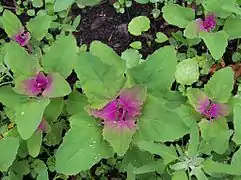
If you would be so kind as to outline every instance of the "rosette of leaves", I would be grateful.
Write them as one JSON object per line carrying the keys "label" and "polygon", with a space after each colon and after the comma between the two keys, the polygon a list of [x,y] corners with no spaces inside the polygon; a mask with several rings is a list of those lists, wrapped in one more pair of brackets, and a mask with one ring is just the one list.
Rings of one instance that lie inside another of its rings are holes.
{"label": "rosette of leaves", "polygon": [[[56,172],[72,175],[88,169],[103,158],[112,157],[115,152],[120,156],[124,156],[130,147],[140,140],[157,141],[173,141],[181,137],[189,132],[189,126],[185,123],[184,118],[172,109],[178,108],[183,101],[183,99],[179,93],[171,92],[170,88],[174,80],[175,69],[177,62],[176,53],[173,47],[167,46],[160,49],[148,57],[146,61],[133,67],[126,68],[125,61],[120,58],[111,48],[98,41],[94,41],[90,46],[90,52],[80,52],[75,69],[81,84],[84,94],[74,92],[71,96],[77,99],[72,98],[68,103],[68,110],[73,116],[69,119],[71,128],[65,136],[63,142],[55,155],[56,159]],[[132,167],[130,160],[127,158],[126,163]],[[170,128],[174,129],[171,133]],[[137,167],[137,164],[132,165]]]}
{"label": "rosette of leaves", "polygon": [[[71,73],[75,63],[77,51],[76,41],[73,36],[65,36],[63,35],[55,42],[43,56],[41,60],[30,54],[22,47],[15,42],[12,42],[5,44],[5,49],[6,55],[5,62],[13,73],[14,79],[14,87],[8,86],[4,86],[0,87],[0,101],[5,107],[11,122],[16,124],[11,132],[5,133],[3,139],[0,140],[1,150],[6,153],[3,154],[4,158],[1,157],[0,163],[1,171],[7,171],[8,167],[12,164],[18,152],[19,144],[26,143],[27,147],[26,151],[33,157],[37,157],[40,152],[42,141],[43,133],[52,134],[51,130],[52,122],[56,121],[57,117],[61,114],[63,105],[63,97],[71,93],[71,87],[65,79]],[[39,176],[48,176],[46,165],[44,171],[38,172]]]}

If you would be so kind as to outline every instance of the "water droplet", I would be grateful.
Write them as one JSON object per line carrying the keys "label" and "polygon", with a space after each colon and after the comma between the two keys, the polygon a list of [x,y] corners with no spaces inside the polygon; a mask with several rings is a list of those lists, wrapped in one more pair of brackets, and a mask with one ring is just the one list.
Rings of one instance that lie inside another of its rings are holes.
{"label": "water droplet", "polygon": [[24,115],[25,113],[26,112],[21,112],[21,115]]}
{"label": "water droplet", "polygon": [[94,144],[97,142],[95,141],[91,142]]}

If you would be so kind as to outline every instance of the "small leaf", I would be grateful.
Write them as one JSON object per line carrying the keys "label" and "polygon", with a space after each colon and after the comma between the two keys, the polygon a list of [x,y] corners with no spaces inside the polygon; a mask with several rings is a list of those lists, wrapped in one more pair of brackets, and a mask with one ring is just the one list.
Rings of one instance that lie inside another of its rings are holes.
{"label": "small leaf", "polygon": [[9,10],[5,10],[2,16],[1,21],[2,24],[5,31],[8,35],[9,37],[13,37],[11,36],[18,34],[23,28],[23,27],[20,21],[16,15],[14,14]]}
{"label": "small leaf", "polygon": [[178,64],[176,68],[175,77],[177,82],[183,85],[190,85],[197,81],[199,78],[199,66],[197,62],[194,58],[190,59],[183,60]]}
{"label": "small leaf", "polygon": [[162,43],[168,40],[168,38],[165,34],[161,32],[157,32],[156,35],[156,39],[154,40],[158,43]]}
{"label": "small leaf", "polygon": [[195,16],[195,11],[192,10],[194,9],[183,7],[177,4],[171,4],[169,5],[165,5],[162,9],[164,19],[170,24],[175,25],[181,28],[185,28],[190,21],[194,20]]}
{"label": "small leaf", "polygon": [[68,98],[67,103],[67,109],[68,113],[70,113],[72,115],[78,114],[80,111],[81,110],[85,108],[88,104],[88,101],[85,95],[80,93],[76,91],[75,91],[71,93]]}
{"label": "small leaf", "polygon": [[199,29],[200,28],[197,22],[195,21],[190,21],[187,25],[184,31],[184,36],[188,38],[193,39],[198,37]]}
{"label": "small leaf", "polygon": [[48,30],[52,21],[52,17],[47,15],[38,15],[32,19],[28,22],[27,23],[27,27],[29,31],[33,37],[40,41],[48,32]]}
{"label": "small leaf", "polygon": [[16,108],[16,112],[15,123],[16,121],[18,131],[22,138],[25,140],[31,137],[38,127],[42,119],[44,111],[47,105],[49,104],[50,100],[48,99],[40,99],[38,100],[32,99],[27,102],[22,104],[17,107]]}
{"label": "small leaf", "polygon": [[36,157],[39,155],[40,150],[42,142],[42,132],[40,131],[36,131],[27,141],[27,145],[28,151],[31,156],[35,158]]}
{"label": "small leaf", "polygon": [[0,147],[1,151],[0,156],[0,171],[7,171],[9,167],[13,162],[16,157],[19,146],[19,140],[18,138],[10,137],[5,137],[5,138],[0,140]]}
{"label": "small leaf", "polygon": [[201,32],[199,35],[203,40],[206,45],[212,56],[215,60],[219,60],[223,55],[225,51],[228,44],[228,36],[226,32],[224,31],[220,31],[211,33],[205,32]]}
{"label": "small leaf", "polygon": [[230,96],[233,89],[234,81],[234,73],[232,69],[233,68],[228,67],[217,71],[208,82],[205,86],[204,88],[204,92],[206,93],[209,98],[220,103],[227,103]]}
{"label": "small leaf", "polygon": [[140,149],[146,151],[150,152],[152,154],[156,154],[161,156],[164,160],[164,164],[167,164],[173,161],[178,159],[178,157],[175,148],[172,146],[169,147],[159,143],[160,144],[152,143],[154,142],[143,141],[139,141],[137,144]]}
{"label": "small leaf", "polygon": [[188,153],[187,151],[188,156],[194,156],[198,155],[199,140],[200,136],[199,138],[199,132],[198,125],[195,121],[195,124],[194,122],[190,129],[190,138],[188,146]]}
{"label": "small leaf", "polygon": [[133,173],[136,174],[144,174],[157,171],[159,172],[157,173],[164,172],[166,166],[164,165],[166,164],[164,164],[162,159],[158,159],[160,160],[155,161],[140,167],[133,170]]}
{"label": "small leaf", "polygon": [[103,139],[101,135],[101,129],[98,125],[95,119],[89,116],[84,110],[80,110],[80,114],[70,118],[70,124],[71,128],[66,134],[62,144],[59,148],[55,156],[56,158],[56,168],[57,172],[62,173],[67,175],[71,175],[79,173],[80,171],[84,171],[89,169],[96,163],[103,158],[107,158],[113,156],[113,150],[109,146]]}
{"label": "small leaf", "polygon": [[144,32],[149,30],[150,28],[150,21],[148,17],[144,16],[140,16],[133,18],[129,24],[128,25],[128,31],[133,35],[138,36],[142,34]]}
{"label": "small leaf", "polygon": [[178,171],[174,173],[172,177],[172,180],[188,180],[188,178],[185,171]]}
{"label": "small leaf", "polygon": [[127,69],[128,68],[132,68],[139,64],[140,64],[141,58],[141,54],[139,53],[140,52],[134,49],[128,49],[122,53],[121,58],[125,60],[126,62]]}

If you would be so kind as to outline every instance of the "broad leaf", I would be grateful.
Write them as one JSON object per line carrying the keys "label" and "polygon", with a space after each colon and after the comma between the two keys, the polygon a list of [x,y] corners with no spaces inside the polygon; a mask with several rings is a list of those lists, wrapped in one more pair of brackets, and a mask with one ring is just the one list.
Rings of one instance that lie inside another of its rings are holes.
{"label": "broad leaf", "polygon": [[94,56],[89,53],[84,52],[82,53],[81,53],[77,62],[76,68],[75,70],[81,83],[81,85],[90,103],[92,108],[97,109],[101,108],[105,105],[111,100],[118,95],[119,91],[120,91],[124,84],[124,74],[118,72],[114,67],[102,62],[100,59],[95,56]]}
{"label": "broad leaf", "polygon": [[78,7],[79,6],[83,7],[88,6],[93,6],[101,2],[101,0],[77,0]]}
{"label": "broad leaf", "polygon": [[71,93],[71,88],[67,81],[58,73],[52,73],[54,74],[50,74],[52,79],[51,87],[47,90],[43,92],[43,96],[51,98],[62,97],[67,95]]}
{"label": "broad leaf", "polygon": [[45,110],[44,115],[44,116],[48,122],[56,121],[59,116],[62,112],[64,107],[64,103],[65,103],[63,99],[64,98],[53,98],[55,99],[51,99],[50,103],[48,105]]}
{"label": "broad leaf", "polygon": [[230,18],[226,20],[223,28],[226,33],[228,34],[229,38],[229,40],[240,38],[241,38],[241,21],[240,19],[236,19]]}
{"label": "broad leaf", "polygon": [[174,48],[170,46],[165,46],[167,47],[160,48],[147,58],[147,60],[141,64],[129,70],[132,77],[137,84],[146,84],[148,89],[148,91],[162,91],[166,92],[171,86],[174,80],[174,76],[176,69],[177,60],[176,56],[176,52]]}
{"label": "broad leaf", "polygon": [[159,172],[157,173],[164,172],[166,165],[164,164],[162,159],[160,159],[158,160],[145,165],[138,168],[135,168],[133,172],[135,174],[144,174],[157,171]]}
{"label": "broad leaf", "polygon": [[218,32],[211,33],[205,32],[201,32],[199,35],[206,45],[212,56],[215,60],[219,60],[223,55],[225,51],[228,44],[228,36],[226,32],[224,31],[220,31]]}
{"label": "broad leaf", "polygon": [[19,146],[19,140],[18,138],[10,137],[5,137],[5,138],[0,140],[0,147],[1,151],[0,156],[0,171],[7,171],[9,167],[13,162],[17,154],[17,153]]}
{"label": "broad leaf", "polygon": [[177,66],[177,68],[175,74],[176,81],[181,84],[186,85],[190,85],[197,81],[199,78],[199,66],[197,61],[193,58],[194,59],[187,59],[180,62]]}
{"label": "broad leaf", "polygon": [[52,17],[47,15],[38,15],[32,19],[28,22],[27,23],[27,27],[29,31],[33,37],[40,41],[48,32],[48,30],[52,21]]}
{"label": "broad leaf", "polygon": [[9,108],[13,108],[17,107],[22,103],[26,101],[27,101],[28,97],[23,95],[18,94],[15,92],[14,92],[12,88],[8,86],[3,86],[1,87],[0,88],[0,102],[4,105]]}
{"label": "broad leaf", "polygon": [[68,98],[67,103],[67,109],[68,113],[70,113],[72,115],[78,114],[80,112],[85,108],[86,105],[87,107],[88,102],[86,96],[82,94],[77,91],[75,91],[71,93]]}
{"label": "broad leaf", "polygon": [[76,62],[77,52],[77,47],[75,38],[71,35],[67,36],[62,35],[59,39],[55,41],[55,42],[49,49],[43,57],[42,60],[42,64],[45,72],[59,72],[65,79],[71,73],[74,67]]}
{"label": "broad leaf", "polygon": [[229,130],[228,125],[225,118],[220,118],[218,119],[213,120],[215,121],[209,122],[208,120],[204,119],[199,123],[199,126],[201,130],[201,135],[203,139],[204,140],[206,141],[206,145],[219,154],[224,154],[228,148],[230,136],[232,135],[232,130]]}
{"label": "broad leaf", "polygon": [[76,174],[82,171],[88,170],[90,168],[96,163],[103,158],[107,158],[113,156],[113,151],[107,143],[103,139],[101,133],[101,129],[98,125],[95,119],[91,118],[86,112],[82,111],[79,115],[73,116],[70,119],[70,123],[71,129],[65,134],[64,140],[62,144],[59,148],[55,156],[56,158],[56,168],[57,172],[65,174],[70,175]]}
{"label": "broad leaf", "polygon": [[185,171],[178,171],[174,173],[172,177],[172,180],[188,180],[188,178]]}
{"label": "broad leaf", "polygon": [[234,74],[233,70],[229,67],[228,67],[215,72],[215,73],[205,86],[204,89],[204,91],[207,95],[211,99],[220,103],[227,103],[230,96],[233,89],[234,81]]}
{"label": "broad leaf", "polygon": [[[139,140],[160,141],[164,142],[167,141],[173,141],[179,138],[180,138],[189,132],[189,127],[184,123],[183,118],[178,115],[175,111],[176,110],[172,111],[168,109],[164,106],[165,100],[161,98],[148,95],[143,110],[143,114],[138,121],[137,126],[138,124],[138,129],[135,137]],[[172,131],[169,130],[172,129]]]}
{"label": "broad leaf", "polygon": [[177,4],[168,4],[170,5],[165,5],[162,10],[164,19],[170,24],[175,25],[181,28],[185,28],[189,22],[190,21],[194,20],[195,16],[195,11],[192,10],[194,9],[183,7]]}
{"label": "broad leaf", "polygon": [[27,51],[15,42],[13,42],[5,44],[6,52],[7,57],[6,62],[11,69],[15,74],[22,74],[28,76],[36,75],[35,74],[40,68],[40,66],[37,59],[33,56],[29,54],[28,53]]}
{"label": "broad leaf", "polygon": [[114,68],[116,72],[119,76],[122,76],[125,70],[125,64],[121,58],[122,57],[119,57],[113,49],[99,41],[93,41],[90,46],[90,51],[93,55],[98,57],[102,62],[107,64],[111,66],[112,66],[113,70]]}
{"label": "broad leaf", "polygon": [[190,138],[188,146],[188,153],[187,151],[188,156],[194,156],[198,155],[199,139],[200,138],[199,135],[199,130],[198,125],[195,121],[195,124],[194,122],[190,129]]}
{"label": "broad leaf", "polygon": [[59,12],[65,10],[66,10],[76,1],[74,0],[63,0],[65,1],[61,0],[56,0],[54,6],[54,10],[55,12]]}
{"label": "broad leaf", "polygon": [[241,104],[237,104],[234,106],[233,113],[233,118],[234,130],[234,134],[233,139],[236,144],[241,144]]}
{"label": "broad leaf", "polygon": [[36,131],[27,141],[27,146],[29,154],[33,157],[37,157],[39,154],[42,143],[42,132],[40,131]]}
{"label": "broad leaf", "polygon": [[232,158],[231,164],[233,167],[238,169],[239,167],[240,169],[241,161],[241,148],[239,148],[234,154]]}
{"label": "broad leaf", "polygon": [[8,35],[10,37],[11,37],[19,33],[23,28],[23,27],[20,21],[16,15],[14,14],[9,10],[5,10],[2,16],[1,21],[2,24],[5,31]]}
{"label": "broad leaf", "polygon": [[172,146],[169,147],[162,144],[161,143],[157,144],[152,142],[144,141],[139,141],[137,144],[141,150],[147,151],[151,153],[152,154],[156,154],[161,156],[164,160],[164,164],[167,164],[173,161],[178,159],[178,157],[175,148]]}
{"label": "broad leaf", "polygon": [[27,102],[22,104],[17,107],[16,108],[16,114],[15,121],[17,125],[18,131],[22,138],[25,140],[31,137],[38,127],[42,119],[44,111],[47,105],[49,104],[50,100],[48,99],[38,99],[40,100],[35,99],[31,99]]}
{"label": "broad leaf", "polygon": [[113,127],[105,126],[103,130],[103,135],[104,139],[108,141],[112,146],[114,150],[119,156],[123,156],[125,154],[129,147],[130,142],[131,144],[132,137],[136,131],[136,129],[123,128]]}

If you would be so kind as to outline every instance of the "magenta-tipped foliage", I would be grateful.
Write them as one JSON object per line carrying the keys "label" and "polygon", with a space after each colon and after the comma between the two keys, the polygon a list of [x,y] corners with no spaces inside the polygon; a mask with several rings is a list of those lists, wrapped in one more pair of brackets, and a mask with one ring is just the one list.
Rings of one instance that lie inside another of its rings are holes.
{"label": "magenta-tipped foliage", "polygon": [[30,96],[34,96],[41,95],[45,92],[50,89],[52,83],[52,79],[50,75],[46,76],[41,72],[38,72],[35,77],[32,77],[28,79],[23,81],[23,84],[26,94]]}
{"label": "magenta-tipped foliage", "polygon": [[114,127],[123,128],[129,128],[131,129],[136,127],[136,122],[137,118],[141,115],[141,108],[146,96],[146,88],[143,86],[136,85],[130,88],[124,89],[123,89],[118,97],[109,102],[105,107],[99,110],[91,109],[90,108],[89,113],[97,118],[104,120],[104,125],[108,125],[114,128]]}
{"label": "magenta-tipped foliage", "polygon": [[217,103],[212,100],[202,91],[194,88],[195,89],[190,89],[186,92],[188,92],[188,97],[189,101],[195,109],[195,110],[206,118],[210,120],[215,119],[219,117],[223,117],[228,115],[228,106],[225,104]]}
{"label": "magenta-tipped foliage", "polygon": [[200,19],[197,19],[196,22],[197,22],[199,26],[199,30],[202,31],[209,32],[213,30],[216,26],[216,19],[214,15],[215,14],[208,14],[205,18],[204,20]]}
{"label": "magenta-tipped foliage", "polygon": [[47,121],[43,118],[37,129],[39,131],[46,133],[49,131],[49,126]]}
{"label": "magenta-tipped foliage", "polygon": [[25,32],[24,30],[21,30],[18,34],[14,35],[13,40],[17,42],[20,46],[25,46],[29,41],[31,37],[29,32]]}

